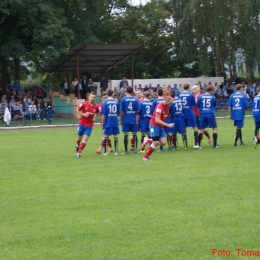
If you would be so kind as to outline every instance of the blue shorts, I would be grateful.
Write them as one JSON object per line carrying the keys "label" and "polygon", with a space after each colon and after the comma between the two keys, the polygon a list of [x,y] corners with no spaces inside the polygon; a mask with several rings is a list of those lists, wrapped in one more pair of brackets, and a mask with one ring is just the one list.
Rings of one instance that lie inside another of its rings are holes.
{"label": "blue shorts", "polygon": [[195,118],[191,119],[184,119],[185,125],[185,127],[193,127],[193,129],[196,125],[195,120]]}
{"label": "blue shorts", "polygon": [[108,135],[108,136],[111,135],[117,135],[121,132],[119,132],[119,128],[117,127],[108,127],[103,129],[103,134]]}
{"label": "blue shorts", "polygon": [[163,131],[165,130],[153,125],[149,125],[150,132],[150,136],[151,138],[156,137],[164,137],[165,139],[166,135],[165,132]]}
{"label": "blue shorts", "polygon": [[244,120],[234,120],[234,126],[239,127],[243,127],[244,125]]}
{"label": "blue shorts", "polygon": [[195,116],[195,121],[196,125],[198,128],[199,130],[200,128],[200,117],[199,116]]}
{"label": "blue shorts", "polygon": [[78,126],[78,136],[86,135],[86,136],[90,137],[92,131],[92,127],[87,127],[80,124]]}
{"label": "blue shorts", "polygon": [[133,125],[122,125],[122,132],[126,133],[130,132],[134,132],[134,133],[138,131],[137,125],[135,124],[131,124]]}
{"label": "blue shorts", "polygon": [[255,121],[255,128],[260,128],[260,121]]}
{"label": "blue shorts", "polygon": [[[164,130],[166,134],[171,133],[173,133],[173,128],[167,127],[164,126]],[[171,123],[171,118],[167,117],[165,122],[169,124]]]}
{"label": "blue shorts", "polygon": [[171,129],[173,129],[172,133],[175,134],[180,133],[178,134],[182,134],[186,133],[186,131],[184,119],[183,117],[173,117],[172,119],[172,123],[174,123],[174,127]]}
{"label": "blue shorts", "polygon": [[149,123],[151,118],[147,118],[149,117],[141,119],[140,118],[139,125],[139,131],[142,133],[149,132]]}
{"label": "blue shorts", "polygon": [[200,129],[204,129],[208,127],[211,128],[216,128],[217,126],[216,120],[214,114],[201,114],[200,123]]}

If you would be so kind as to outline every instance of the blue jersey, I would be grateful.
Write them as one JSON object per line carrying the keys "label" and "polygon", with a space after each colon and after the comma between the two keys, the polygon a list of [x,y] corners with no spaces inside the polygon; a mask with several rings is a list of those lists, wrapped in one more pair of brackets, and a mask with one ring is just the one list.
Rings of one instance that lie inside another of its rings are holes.
{"label": "blue jersey", "polygon": [[144,100],[139,103],[139,115],[141,119],[146,118],[151,118],[153,114],[152,108],[153,104],[150,100]]}
{"label": "blue jersey", "polygon": [[213,114],[214,116],[215,112],[216,100],[215,96],[214,96],[210,94],[204,94],[200,96],[199,95],[198,102],[197,107],[198,107],[200,114]]}
{"label": "blue jersey", "polygon": [[164,98],[159,98],[155,100],[154,100],[152,104],[152,114],[154,110],[157,105],[165,100]]}
{"label": "blue jersey", "polygon": [[254,121],[256,122],[260,121],[260,95],[259,95],[255,97],[253,101],[252,108]]}
{"label": "blue jersey", "polygon": [[117,100],[116,99],[108,98],[109,99],[105,100],[102,106],[102,115],[106,116],[105,117],[104,126],[104,128],[114,127],[118,127],[119,106],[119,104]]}
{"label": "blue jersey", "polygon": [[182,107],[182,100],[179,98],[175,98],[173,101],[173,102],[170,108],[169,113],[170,113],[172,118],[175,117],[184,117]]}
{"label": "blue jersey", "polygon": [[136,115],[139,110],[139,104],[136,98],[131,96],[126,96],[121,99],[120,111],[123,111],[124,113],[122,120],[122,125],[135,125],[136,123]]}
{"label": "blue jersey", "polygon": [[228,105],[231,109],[231,114],[232,120],[243,120],[244,118],[245,110],[248,106],[247,99],[245,95],[241,93],[236,93],[231,95],[228,101]]}
{"label": "blue jersey", "polygon": [[182,107],[185,120],[186,119],[192,119],[194,118],[194,114],[193,107],[197,106],[196,105],[196,102],[194,96],[189,92],[183,92],[179,94],[179,98],[183,99],[182,100]]}

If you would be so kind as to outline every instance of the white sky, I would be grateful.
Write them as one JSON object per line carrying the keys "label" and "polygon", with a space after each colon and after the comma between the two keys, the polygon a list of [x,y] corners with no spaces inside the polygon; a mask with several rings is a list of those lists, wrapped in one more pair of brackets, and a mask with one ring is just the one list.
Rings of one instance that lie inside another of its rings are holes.
{"label": "white sky", "polygon": [[144,4],[150,1],[148,0],[129,0],[129,2],[133,5],[139,5],[141,3],[142,4]]}

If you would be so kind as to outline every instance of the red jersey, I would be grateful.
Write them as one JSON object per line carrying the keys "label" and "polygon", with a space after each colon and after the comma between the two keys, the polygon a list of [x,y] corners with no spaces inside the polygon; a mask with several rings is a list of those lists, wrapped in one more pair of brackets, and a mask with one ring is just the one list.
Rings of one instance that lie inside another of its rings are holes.
{"label": "red jersey", "polygon": [[[195,116],[199,116],[199,109],[197,107],[193,107],[194,114]],[[200,97],[203,93],[200,92],[198,97],[199,99],[199,95]],[[198,98],[197,101],[195,95],[193,95],[196,101],[197,104]]]}
{"label": "red jersey", "polygon": [[99,105],[98,103],[98,109],[99,107],[98,112],[100,115],[102,111],[102,107],[103,103],[102,101]]}
{"label": "red jersey", "polygon": [[80,124],[87,127],[92,127],[93,125],[93,119],[96,113],[97,115],[99,111],[99,107],[98,105],[94,103],[92,106],[89,102],[90,101],[86,101],[82,103],[78,106],[78,111],[81,111],[83,113],[89,113],[89,116],[86,118],[82,116],[80,118],[78,122]]}
{"label": "red jersey", "polygon": [[137,99],[138,103],[139,103],[144,100],[143,96],[141,99]]}
{"label": "red jersey", "polygon": [[170,105],[169,107],[165,107],[165,106],[164,102],[161,102],[155,107],[152,118],[151,119],[149,124],[152,125],[156,126],[162,129],[165,127],[161,125],[159,125],[156,123],[155,122],[155,117],[158,116],[159,116],[162,121],[165,122],[167,117],[169,114]]}

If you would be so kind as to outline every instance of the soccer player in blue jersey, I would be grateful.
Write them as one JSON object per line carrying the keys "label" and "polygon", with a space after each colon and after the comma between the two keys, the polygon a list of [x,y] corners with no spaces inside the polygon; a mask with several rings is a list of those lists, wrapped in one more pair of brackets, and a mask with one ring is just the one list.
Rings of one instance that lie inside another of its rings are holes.
{"label": "soccer player in blue jersey", "polygon": [[117,100],[113,98],[113,91],[108,89],[107,93],[108,99],[104,101],[103,105],[102,106],[102,113],[101,124],[104,130],[103,129],[104,139],[104,151],[103,155],[105,156],[108,155],[107,150],[107,144],[109,135],[114,135],[114,139],[115,155],[119,154],[118,153],[118,140],[117,135],[119,134],[118,121],[119,111],[120,107],[118,102]]}
{"label": "soccer player in blue jersey", "polygon": [[200,117],[200,130],[199,139],[201,144],[201,142],[203,137],[203,133],[206,128],[208,127],[213,129],[213,148],[220,148],[219,144],[218,146],[217,143],[218,134],[217,136],[218,129],[215,117],[215,113],[216,99],[214,95],[213,94],[214,90],[213,86],[209,85],[206,90],[206,93],[201,95],[198,99],[197,108],[198,106]]}
{"label": "soccer player in blue jersey", "polygon": [[153,114],[152,109],[153,103],[149,100],[150,96],[150,92],[146,91],[148,92],[144,92],[144,99],[139,104],[139,113],[138,117],[139,123],[139,127],[141,134],[141,151],[138,153],[145,153],[144,147],[143,144],[145,136],[145,135],[149,136],[149,123],[151,118]]}
{"label": "soccer player in blue jersey", "polygon": [[258,95],[254,97],[253,103],[252,105],[253,117],[255,124],[255,129],[253,141],[254,141],[254,147],[256,148],[257,145],[260,141],[259,133],[260,123],[260,87],[257,88]]}
{"label": "soccer player in blue jersey", "polygon": [[153,101],[152,106],[152,113],[153,113],[156,106],[160,103],[166,99],[163,97],[163,90],[161,87],[157,92],[158,98]]}
{"label": "soccer player in blue jersey", "polygon": [[179,98],[183,99],[182,100],[182,110],[184,115],[185,127],[192,127],[194,130],[194,149],[198,149],[200,148],[198,140],[198,128],[196,125],[195,118],[194,114],[193,107],[197,105],[194,97],[192,93],[189,92],[190,84],[186,83],[183,86],[183,92],[179,94]]}
{"label": "soccer player in blue jersey", "polygon": [[129,86],[126,90],[126,96],[121,99],[120,110],[120,119],[122,127],[122,132],[124,132],[124,144],[125,150],[122,154],[128,154],[128,135],[129,131],[133,133],[132,134],[134,139],[135,148],[134,152],[137,153],[137,146],[138,142],[137,137],[137,115],[139,111],[139,105],[137,100],[133,95],[133,88]]}
{"label": "soccer player in blue jersey", "polygon": [[185,125],[184,116],[182,110],[182,101],[173,90],[172,96],[174,99],[169,111],[169,112],[171,116],[171,123],[174,123],[174,125],[172,129],[173,139],[173,145],[175,150],[179,149],[178,148],[177,139],[177,133],[181,134],[182,136],[183,143],[184,147],[184,149],[187,149],[187,138]]}
{"label": "soccer player in blue jersey", "polygon": [[245,145],[242,140],[242,131],[241,129],[244,125],[244,120],[245,110],[248,106],[248,104],[247,99],[245,94],[243,94],[243,85],[241,84],[237,84],[236,87],[237,92],[236,93],[231,95],[228,101],[228,111],[230,119],[234,121],[234,126],[236,126],[236,134],[235,139],[234,146],[237,146],[237,141],[240,140],[240,145]]}
{"label": "soccer player in blue jersey", "polygon": [[[157,92],[158,97],[157,99],[153,101],[152,112],[153,113],[155,109],[155,108],[157,105],[165,100],[164,96],[163,98],[164,92],[162,88],[159,88]],[[162,152],[163,150],[163,146],[160,146],[160,150],[159,148],[158,152]],[[168,86],[163,86],[166,87]]]}

